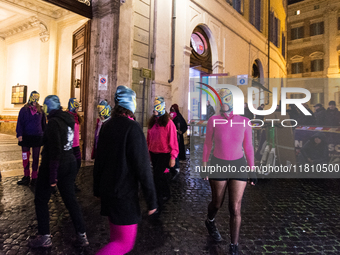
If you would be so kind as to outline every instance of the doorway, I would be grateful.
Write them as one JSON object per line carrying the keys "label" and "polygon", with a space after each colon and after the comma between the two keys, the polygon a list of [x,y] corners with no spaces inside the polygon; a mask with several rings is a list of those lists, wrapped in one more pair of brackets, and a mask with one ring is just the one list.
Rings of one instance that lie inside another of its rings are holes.
{"label": "doorway", "polygon": [[[85,120],[87,119],[87,99],[89,83],[89,59],[90,39],[90,35],[91,21],[89,21],[83,25],[75,31],[73,32],[72,43],[72,66],[71,85],[70,98],[76,98],[79,102],[79,108],[78,112],[81,117]],[[84,121],[79,129],[80,148],[82,152],[83,152],[87,142],[84,138],[87,131],[86,121]],[[85,159],[85,154],[86,153],[82,153],[82,159]]]}

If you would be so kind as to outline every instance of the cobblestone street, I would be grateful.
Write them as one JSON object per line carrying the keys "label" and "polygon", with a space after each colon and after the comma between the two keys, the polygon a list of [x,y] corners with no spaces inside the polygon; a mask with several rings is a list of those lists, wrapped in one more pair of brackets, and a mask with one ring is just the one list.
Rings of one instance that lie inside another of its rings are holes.
{"label": "cobblestone street", "polygon": [[[259,181],[256,187],[247,186],[244,196],[242,207],[242,224],[240,238],[240,254],[340,254],[340,180],[284,179],[267,179]],[[77,180],[78,185],[81,190],[77,195],[82,208],[87,226],[87,232],[90,244],[89,248],[79,249],[73,247],[72,242],[74,235],[74,229],[68,213],[59,195],[53,196],[50,201],[51,232],[53,245],[52,249],[31,249],[27,247],[28,239],[37,234],[37,224],[34,207],[34,191],[32,187],[19,186],[15,183],[22,177],[20,147],[16,145],[16,139],[12,136],[0,135],[0,164],[3,177],[0,183],[0,254],[88,254],[92,255],[108,242],[109,236],[109,230],[106,218],[99,215],[100,203],[92,194],[92,166],[81,167]],[[227,254],[229,242],[229,215],[226,201],[216,218],[217,225],[224,239],[221,243],[215,243],[208,235],[204,223],[211,194],[208,182],[201,179],[191,179],[188,164],[181,164],[181,175],[172,185],[172,196],[158,220],[152,220],[145,216],[143,220],[139,225],[136,244],[131,254],[137,255],[162,254],[182,255],[187,254],[199,255],[208,254]],[[144,216],[147,211],[143,203]],[[16,175],[12,170],[19,169]]]}

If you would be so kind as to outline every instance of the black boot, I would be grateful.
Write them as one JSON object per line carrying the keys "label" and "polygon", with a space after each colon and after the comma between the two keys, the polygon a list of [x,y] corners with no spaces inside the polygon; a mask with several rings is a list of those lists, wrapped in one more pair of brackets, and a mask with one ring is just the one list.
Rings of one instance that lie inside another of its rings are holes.
{"label": "black boot", "polygon": [[32,179],[30,183],[31,186],[35,186],[36,184],[37,179],[35,178],[36,179]]}
{"label": "black boot", "polygon": [[205,224],[207,228],[209,234],[216,242],[217,240],[217,242],[222,240],[222,238],[216,226],[215,225],[215,221],[209,221],[208,218],[205,222]]}
{"label": "black boot", "polygon": [[21,180],[16,183],[19,185],[29,185],[30,181],[30,177],[28,176],[24,176]]}
{"label": "black boot", "polygon": [[233,244],[230,244],[230,248],[229,251],[231,255],[238,255],[239,254],[238,251],[238,243],[237,245]]}

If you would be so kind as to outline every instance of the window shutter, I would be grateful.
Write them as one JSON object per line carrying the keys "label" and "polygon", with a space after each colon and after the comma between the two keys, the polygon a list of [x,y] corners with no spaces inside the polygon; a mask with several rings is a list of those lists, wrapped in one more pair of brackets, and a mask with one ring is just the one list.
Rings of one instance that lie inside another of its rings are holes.
{"label": "window shutter", "polygon": [[[253,25],[255,25],[255,22],[254,21],[256,18],[254,18],[254,1],[256,0],[249,0],[249,22]],[[255,16],[256,17],[256,13]]]}
{"label": "window shutter", "polygon": [[255,26],[257,29],[257,30],[261,31],[261,18],[262,20],[261,13],[261,0],[255,0]]}
{"label": "window shutter", "polygon": [[311,61],[311,72],[314,72],[315,70],[315,60]]}
{"label": "window shutter", "polygon": [[324,34],[324,22],[321,22],[320,27],[320,34]]}
{"label": "window shutter", "polygon": [[314,36],[315,34],[315,24],[314,23],[310,25],[310,36]]}
{"label": "window shutter", "polygon": [[299,30],[299,37],[297,38],[304,38],[304,27],[300,27]]}

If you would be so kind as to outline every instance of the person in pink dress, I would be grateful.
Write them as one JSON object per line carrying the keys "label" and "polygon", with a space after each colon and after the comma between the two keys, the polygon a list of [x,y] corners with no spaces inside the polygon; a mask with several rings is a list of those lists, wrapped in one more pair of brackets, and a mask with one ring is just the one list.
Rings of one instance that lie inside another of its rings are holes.
{"label": "person in pink dress", "polygon": [[154,115],[150,119],[148,125],[147,138],[147,142],[153,168],[154,181],[157,195],[157,200],[159,207],[159,213],[162,205],[170,198],[171,193],[166,174],[164,172],[167,168],[171,168],[175,166],[175,161],[179,152],[176,127],[172,120],[171,121],[170,116],[165,110],[165,103],[163,97],[156,97],[154,103]]}
{"label": "person in pink dress", "polygon": [[[252,142],[252,128],[248,124],[249,119],[238,115],[233,115],[233,97],[230,89],[222,89],[218,92],[222,102],[220,114],[213,116],[208,120],[207,127],[206,137],[203,150],[203,167],[207,165],[213,145],[215,145],[209,166],[215,166],[226,167],[231,166],[238,170],[248,165],[251,169],[254,165],[254,152]],[[241,206],[243,194],[249,177],[252,185],[256,185],[256,175],[253,171],[249,175],[245,172],[243,173],[237,172],[235,173],[222,173],[222,175],[209,175],[209,181],[212,192],[212,200],[208,206],[208,214],[205,223],[211,237],[216,241],[221,241],[222,238],[215,224],[215,216],[223,204],[226,192],[228,189],[230,220],[230,233],[231,239],[230,250],[230,254],[238,254],[238,242],[241,223]]]}

